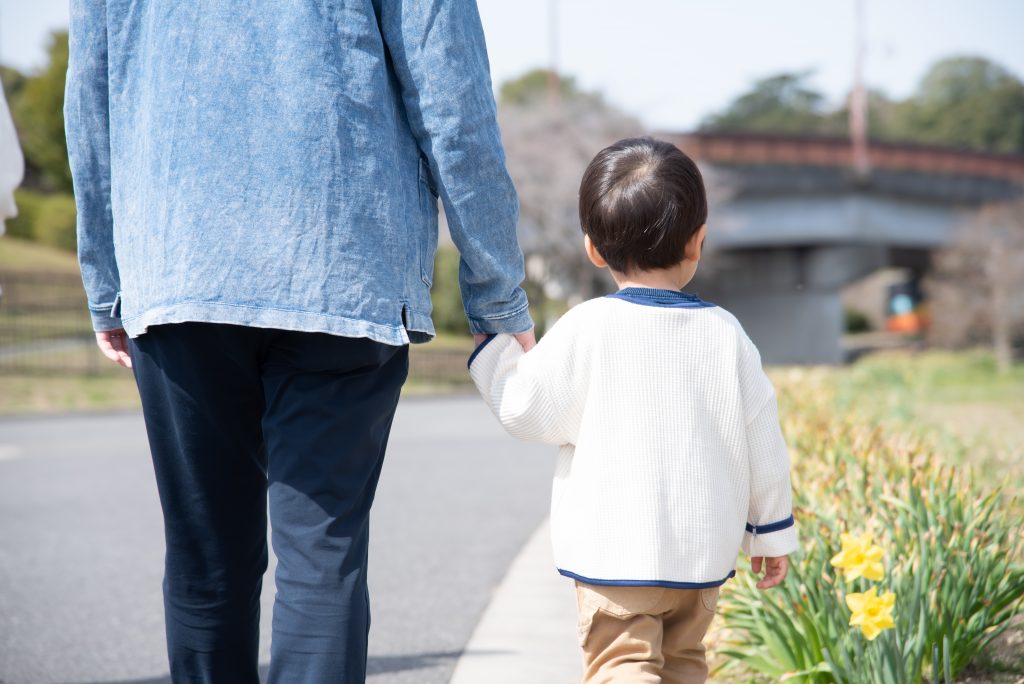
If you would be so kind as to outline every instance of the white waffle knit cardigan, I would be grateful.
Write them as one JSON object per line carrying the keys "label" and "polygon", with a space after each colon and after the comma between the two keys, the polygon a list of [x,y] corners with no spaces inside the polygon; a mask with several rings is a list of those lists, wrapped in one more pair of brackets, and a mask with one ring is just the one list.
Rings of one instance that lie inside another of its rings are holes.
{"label": "white waffle knit cardigan", "polygon": [[738,549],[759,556],[782,556],[797,549],[792,513],[788,452],[779,426],[774,390],[762,369],[758,352],[732,314],[684,292],[629,287],[613,295],[585,302],[566,313],[528,354],[510,334],[489,338],[470,358],[471,377],[501,423],[515,437],[560,445],[552,495],[551,526],[554,557],[559,573],[592,584],[694,588],[715,587],[734,575]]}

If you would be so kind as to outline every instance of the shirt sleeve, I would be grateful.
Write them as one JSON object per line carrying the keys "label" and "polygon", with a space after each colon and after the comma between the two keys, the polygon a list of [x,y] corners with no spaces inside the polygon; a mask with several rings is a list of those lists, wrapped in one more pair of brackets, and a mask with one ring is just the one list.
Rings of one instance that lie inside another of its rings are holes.
{"label": "shirt sleeve", "polygon": [[566,329],[560,322],[530,352],[525,352],[513,335],[498,335],[488,339],[470,358],[470,373],[483,398],[499,421],[511,435],[521,439],[559,445],[576,443],[581,405],[576,377],[577,365]]}
{"label": "shirt sleeve", "polygon": [[518,199],[508,173],[498,127],[483,32],[475,0],[374,0],[383,36],[400,88],[408,119],[441,197],[452,238],[460,252],[460,289],[472,333],[510,333],[527,331],[532,325],[525,294],[520,285],[524,277],[523,257],[516,238]]}
{"label": "shirt sleeve", "polygon": [[789,554],[797,549],[797,538],[794,519],[792,513],[792,494],[789,456],[779,423],[776,401],[773,395],[747,426],[751,487],[746,529],[743,540],[743,549],[748,555],[775,557]]}
{"label": "shirt sleeve", "polygon": [[795,523],[792,513],[792,491],[789,454],[780,426],[774,388],[762,369],[759,354],[749,339],[744,339],[741,354],[744,367],[741,372],[747,416],[746,427],[750,473],[750,489],[747,522],[742,544],[743,551],[751,556],[779,557],[791,553],[798,547]]}
{"label": "shirt sleeve", "polygon": [[69,161],[72,173],[77,209],[77,236],[79,261],[94,329],[98,331],[111,330],[122,327],[117,309],[120,287],[120,279],[115,259],[111,202],[111,174],[108,88],[106,3],[89,0],[70,0],[69,57],[64,106],[65,126]]}

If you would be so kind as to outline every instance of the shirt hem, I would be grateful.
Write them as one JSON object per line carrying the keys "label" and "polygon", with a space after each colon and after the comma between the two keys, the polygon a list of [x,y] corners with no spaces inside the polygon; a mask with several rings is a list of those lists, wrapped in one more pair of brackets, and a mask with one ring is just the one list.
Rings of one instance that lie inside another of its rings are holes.
{"label": "shirt hem", "polygon": [[704,589],[722,586],[725,582],[735,576],[736,570],[731,571],[724,579],[707,582],[685,582],[661,580],[603,579],[589,578],[558,567],[559,574],[586,584],[602,586],[647,587],[657,587],[677,589]]}
{"label": "shirt hem", "polygon": [[346,337],[366,338],[392,346],[403,346],[410,343],[410,333],[415,333],[416,341],[433,336],[434,331],[416,326],[404,327],[327,314],[293,310],[265,308],[231,304],[203,302],[183,302],[150,309],[141,314],[122,319],[122,324],[130,337],[135,338],[145,333],[150,326],[190,322],[214,323],[303,332],[317,332]]}

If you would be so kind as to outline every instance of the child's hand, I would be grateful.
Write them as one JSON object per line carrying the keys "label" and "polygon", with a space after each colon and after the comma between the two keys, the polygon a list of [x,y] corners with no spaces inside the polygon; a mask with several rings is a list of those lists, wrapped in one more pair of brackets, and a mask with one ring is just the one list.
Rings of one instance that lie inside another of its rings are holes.
{"label": "child's hand", "polygon": [[[532,327],[530,330],[522,333],[515,334],[515,337],[522,347],[524,351],[528,351],[536,345],[534,330]],[[481,334],[473,334],[475,346],[479,346],[487,337],[487,335]]]}
{"label": "child's hand", "polygon": [[762,568],[762,563],[764,560],[765,571],[765,575],[763,579],[756,584],[757,588],[762,589],[767,589],[775,586],[781,583],[785,577],[788,571],[788,556],[774,557],[751,557],[751,568],[755,575],[760,575]]}

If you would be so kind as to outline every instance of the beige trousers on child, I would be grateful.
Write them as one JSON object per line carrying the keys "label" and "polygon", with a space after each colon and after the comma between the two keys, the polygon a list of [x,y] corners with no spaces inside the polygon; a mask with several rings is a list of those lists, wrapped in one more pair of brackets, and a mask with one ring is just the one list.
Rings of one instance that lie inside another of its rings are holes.
{"label": "beige trousers on child", "polygon": [[708,675],[703,639],[714,616],[719,592],[718,588],[694,590],[645,587],[600,586],[576,582],[579,636],[584,655],[584,684],[704,684]]}

